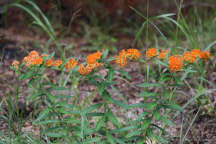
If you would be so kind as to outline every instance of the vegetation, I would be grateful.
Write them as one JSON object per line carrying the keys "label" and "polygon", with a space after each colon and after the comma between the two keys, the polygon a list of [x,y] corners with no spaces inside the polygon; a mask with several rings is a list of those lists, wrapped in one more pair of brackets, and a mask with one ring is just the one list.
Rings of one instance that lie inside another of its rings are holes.
{"label": "vegetation", "polygon": [[[133,16],[139,19],[138,23],[128,22],[130,27],[125,26],[115,31],[135,36],[129,47],[119,50],[115,45],[121,39],[115,38],[116,33],[110,34],[111,28],[108,26],[109,22],[104,22],[102,27],[99,22],[100,17],[90,16],[90,24],[80,24],[84,29],[81,35],[92,45],[86,49],[98,52],[92,52],[83,58],[68,56],[69,51],[74,50],[67,47],[63,47],[59,41],[72,30],[69,28],[57,35],[56,31],[58,24],[55,23],[56,19],[50,21],[54,16],[47,17],[41,10],[35,2],[30,0],[23,0],[8,4],[5,8],[11,8],[15,7],[25,11],[33,20],[32,24],[38,26],[34,29],[44,30],[38,34],[44,33],[48,35],[49,39],[46,45],[37,50],[29,51],[28,55],[23,57],[21,61],[17,60],[13,61],[10,68],[14,71],[16,82],[13,86],[14,91],[8,92],[7,97],[3,98],[0,103],[1,119],[8,124],[7,130],[0,133],[0,143],[90,143],[109,143],[113,144],[118,143],[122,144],[131,143],[143,144],[144,143],[177,143],[181,144],[194,142],[186,138],[193,125],[197,117],[203,113],[215,116],[216,99],[212,100],[216,90],[214,82],[209,79],[209,74],[215,72],[216,67],[215,50],[214,46],[216,42],[213,38],[215,34],[213,29],[216,27],[215,20],[215,15],[209,9],[200,11],[198,7],[200,3],[195,1],[196,5],[191,9],[188,10],[190,14],[185,15],[182,10],[184,5],[183,0],[176,2],[177,9],[177,13],[169,13],[153,16],[149,15],[150,1],[146,0],[146,14],[133,7],[130,7],[134,14]],[[122,80],[127,84],[134,89],[134,97],[142,99],[141,101],[133,102],[129,101],[132,97],[126,97],[124,92],[116,86],[118,80]],[[133,67],[133,65],[138,65],[136,73],[144,76],[144,79],[138,83],[133,83],[133,77],[124,69]],[[19,109],[19,99],[21,95],[27,95],[25,104],[31,106],[32,110],[25,116],[25,109]],[[173,141],[174,137],[169,129],[177,124],[173,120],[180,119],[180,129],[178,132],[178,141]],[[191,112],[187,112],[189,119],[189,126],[184,123],[183,111],[189,111],[192,106],[196,107]],[[93,90],[88,90],[82,98],[82,85],[86,86],[93,87]],[[55,50],[51,49],[51,43],[55,45]],[[97,28],[92,30],[87,31],[91,26]],[[90,7],[94,7],[100,2],[96,2]],[[142,111],[137,114],[134,113],[137,109]],[[27,86],[23,88],[22,84],[27,82]],[[187,99],[180,103],[178,99]],[[30,127],[30,131],[26,130],[26,126]],[[59,0],[58,7],[62,4]],[[49,73],[55,74],[52,77]],[[99,100],[95,100],[96,96]],[[26,123],[31,123],[27,126]],[[75,37],[79,36],[74,34]]]}

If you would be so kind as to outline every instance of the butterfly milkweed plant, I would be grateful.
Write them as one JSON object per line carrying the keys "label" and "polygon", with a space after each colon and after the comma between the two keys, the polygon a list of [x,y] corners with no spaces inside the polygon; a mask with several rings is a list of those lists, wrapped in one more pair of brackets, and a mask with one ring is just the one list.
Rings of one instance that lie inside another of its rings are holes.
{"label": "butterfly milkweed plant", "polygon": [[[148,48],[145,52],[141,52],[137,49],[122,49],[117,56],[112,56],[108,55],[108,50],[98,51],[87,56],[85,61],[80,62],[79,60],[74,58],[56,59],[53,54],[40,54],[36,51],[32,51],[21,61],[14,60],[11,66],[18,76],[19,81],[28,80],[28,95],[27,102],[33,104],[34,112],[32,116],[37,118],[31,122],[36,126],[40,128],[39,137],[48,141],[68,143],[133,143],[144,144],[148,139],[160,143],[168,143],[167,137],[163,137],[167,134],[166,128],[173,125],[173,117],[168,114],[172,111],[180,112],[184,109],[175,104],[174,97],[177,90],[184,85],[182,81],[187,78],[188,69],[191,71],[201,64],[204,65],[210,57],[210,52],[196,49],[179,54],[173,54],[167,49]],[[137,63],[145,67],[145,79],[143,83],[132,85],[141,91],[137,96],[143,100],[137,103],[129,103],[127,99],[115,86],[117,74],[122,76],[120,77],[130,84],[131,77],[123,70],[128,66]],[[78,88],[79,84],[88,83],[95,87],[92,93],[88,92],[82,97]],[[47,77],[47,72],[56,73],[55,78],[51,80]],[[137,109],[143,110],[139,114],[135,114],[131,117],[127,114],[132,113]],[[158,72],[157,77],[150,74],[154,71]],[[113,90],[116,94],[115,96],[110,90]],[[94,101],[95,97],[100,100]],[[154,66],[158,66],[156,70]]]}

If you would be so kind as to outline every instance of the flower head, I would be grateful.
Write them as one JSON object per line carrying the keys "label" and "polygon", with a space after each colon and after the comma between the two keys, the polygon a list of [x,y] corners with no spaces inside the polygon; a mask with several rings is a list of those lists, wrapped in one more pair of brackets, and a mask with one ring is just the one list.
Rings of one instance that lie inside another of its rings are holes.
{"label": "flower head", "polygon": [[202,53],[201,51],[200,58],[201,58],[205,60],[210,57],[210,53],[207,51],[203,51]]}
{"label": "flower head", "polygon": [[158,58],[161,59],[165,59],[168,52],[168,50],[161,50],[159,53]]}
{"label": "flower head", "polygon": [[157,55],[157,49],[155,48],[149,48],[146,52],[146,56],[149,58],[151,58]]}
{"label": "flower head", "polygon": [[179,55],[176,55],[172,56],[168,58],[169,64],[169,68],[171,72],[175,72],[180,70],[182,66],[182,63],[183,57]]}
{"label": "flower head", "polygon": [[79,69],[78,67],[78,72],[82,75],[86,75],[92,72],[93,69],[92,69],[88,64],[85,68],[81,63]]}
{"label": "flower head", "polygon": [[28,56],[24,57],[22,63],[23,61],[23,65],[24,64],[29,67],[29,66],[36,65],[41,65],[43,61],[43,60],[39,54],[35,51],[31,51]]}
{"label": "flower head", "polygon": [[184,55],[184,59],[186,62],[193,63],[196,61],[196,57],[190,52],[185,52]]}
{"label": "flower head", "polygon": [[127,52],[127,57],[129,57],[129,59],[135,59],[133,58],[138,59],[140,56],[140,52],[136,49],[128,49]]}
{"label": "flower head", "polygon": [[30,57],[39,57],[39,55],[37,51],[31,51],[29,54]]}
{"label": "flower head", "polygon": [[127,64],[126,57],[127,59],[127,52],[124,50],[122,50],[117,57],[116,55],[115,58],[115,63],[118,64],[123,67],[124,66]]}
{"label": "flower head", "polygon": [[96,51],[98,52],[91,54],[87,56],[86,60],[87,64],[93,64],[97,62],[97,60],[101,58],[102,54],[101,55],[100,51]]}
{"label": "flower head", "polygon": [[172,55],[174,56],[170,56],[168,59],[168,61],[169,63],[177,60],[182,61],[183,61],[183,57],[180,55]]}
{"label": "flower head", "polygon": [[169,68],[171,72],[175,72],[180,70],[182,66],[182,62],[179,60],[174,61],[169,63]]}
{"label": "flower head", "polygon": [[48,67],[52,65],[53,61],[52,59],[47,59],[45,63],[46,66]]}
{"label": "flower head", "polygon": [[192,56],[196,58],[198,58],[196,57],[200,58],[201,52],[199,49],[193,49],[191,52]]}
{"label": "flower head", "polygon": [[12,67],[13,67],[17,70],[18,70],[20,62],[16,60],[15,59],[12,63]]}
{"label": "flower head", "polygon": [[63,63],[62,60],[55,60],[52,64],[52,66],[57,67],[58,67]]}
{"label": "flower head", "polygon": [[74,59],[70,59],[65,65],[66,70],[67,69],[71,69],[75,67],[76,65],[77,67],[78,62]]}

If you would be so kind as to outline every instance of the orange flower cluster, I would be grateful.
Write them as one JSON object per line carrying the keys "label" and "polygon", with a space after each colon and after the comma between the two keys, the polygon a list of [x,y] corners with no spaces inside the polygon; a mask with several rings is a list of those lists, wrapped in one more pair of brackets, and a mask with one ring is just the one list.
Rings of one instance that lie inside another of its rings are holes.
{"label": "orange flower cluster", "polygon": [[128,49],[127,52],[127,58],[128,56],[130,60],[134,59],[138,59],[140,56],[140,52],[136,49]]}
{"label": "orange flower cluster", "polygon": [[118,64],[123,67],[124,66],[127,64],[127,60],[126,62],[127,58],[127,52],[123,49],[119,54],[118,56],[115,56],[115,63]]}
{"label": "orange flower cluster", "polygon": [[65,65],[66,70],[67,69],[71,69],[75,67],[76,65],[77,67],[78,62],[74,59],[70,59]]}
{"label": "orange flower cluster", "polygon": [[31,51],[28,56],[24,57],[23,61],[21,62],[28,67],[30,66],[37,65],[41,65],[43,61],[43,58],[35,51]]}
{"label": "orange flower cluster", "polygon": [[161,59],[165,59],[168,52],[168,50],[161,50],[159,53],[158,58]]}
{"label": "orange flower cluster", "polygon": [[101,55],[100,51],[96,51],[98,52],[91,54],[87,56],[86,60],[87,64],[93,64],[97,63],[97,60],[101,58],[102,54]]}
{"label": "orange flower cluster", "polygon": [[55,60],[52,65],[52,66],[56,67],[56,68],[60,66],[63,62],[62,60]]}
{"label": "orange flower cluster", "polygon": [[169,57],[168,62],[169,60],[169,68],[171,72],[179,71],[181,69],[182,65],[182,61],[184,60],[185,62],[194,63],[197,59],[198,58],[206,60],[206,59],[210,57],[210,53],[206,51],[201,51],[198,49],[193,49],[192,51],[188,51],[183,54],[183,57],[179,55],[177,55]]}
{"label": "orange flower cluster", "polygon": [[171,72],[175,72],[180,70],[182,66],[183,57],[179,55],[175,55],[168,58],[169,65],[169,68]]}
{"label": "orange flower cluster", "polygon": [[[59,67],[63,62],[60,60],[56,60],[54,61],[50,58],[49,58],[45,60],[45,58],[49,55],[47,54],[43,54],[40,56],[37,51],[31,51],[28,56],[24,57],[22,61],[22,65],[23,64],[28,67],[36,65],[41,65],[44,61],[45,66],[50,67],[50,66]],[[19,62],[15,60],[12,64],[12,66],[17,67],[17,63]]]}
{"label": "orange flower cluster", "polygon": [[81,63],[79,68],[78,71],[81,75],[86,75],[92,72],[92,70],[98,67],[103,65],[103,64],[98,62],[98,61],[101,57],[102,55],[100,51],[96,51],[98,52],[91,54],[87,56],[86,61],[87,65],[84,67]]}
{"label": "orange flower cluster", "polygon": [[149,48],[146,52],[146,56],[149,58],[151,58],[157,55],[157,49],[155,48]]}
{"label": "orange flower cluster", "polygon": [[15,59],[12,63],[12,67],[14,67],[17,71],[19,68],[19,66],[20,62],[16,60]]}
{"label": "orange flower cluster", "polygon": [[128,49],[127,51],[123,49],[119,54],[118,56],[115,56],[115,63],[118,64],[123,67],[124,66],[127,64],[127,58],[131,59],[130,60],[134,59],[138,59],[140,56],[140,52],[136,49]]}
{"label": "orange flower cluster", "polygon": [[201,51],[200,58],[201,58],[205,60],[209,58],[210,57],[210,53],[207,51],[203,51],[202,53]]}
{"label": "orange flower cluster", "polygon": [[[210,53],[207,51],[202,51],[198,49],[193,49],[192,51],[188,51],[183,54],[183,56],[179,55],[174,55],[169,57],[168,60],[169,68],[171,72],[175,72],[180,70],[181,69],[183,64],[183,59],[185,62],[194,63],[198,58],[206,60],[210,57]],[[35,51],[31,51],[28,56],[24,57],[22,61],[22,62],[25,66],[30,67],[28,66],[40,65],[43,63],[48,67],[52,66],[55,67],[59,67],[64,62],[61,60],[56,60],[54,61],[50,58],[45,58],[49,55],[45,54],[40,55]],[[100,51],[98,51],[94,53],[87,56],[86,61],[86,66],[83,66],[81,63],[78,69],[78,72],[82,75],[86,75],[92,72],[92,70],[98,67],[104,65],[98,61],[101,57],[102,55]],[[127,64],[127,58],[131,59],[130,60],[134,59],[138,59],[140,56],[140,52],[136,49],[131,49],[125,50],[123,49],[119,54],[118,56],[115,56],[115,63],[123,67]],[[78,65],[78,62],[74,59],[72,58],[64,65],[66,69],[71,69]],[[150,58],[157,56],[157,49],[155,48],[150,48],[146,51],[146,55],[149,59]],[[158,58],[161,59],[165,59],[167,54],[168,54],[168,50],[160,50],[158,54]],[[20,68],[19,67],[19,61],[14,60],[16,61],[13,61],[12,66],[16,69]]]}
{"label": "orange flower cluster", "polygon": [[210,53],[206,51],[201,51],[198,49],[193,49],[192,51],[188,51],[184,53],[184,59],[186,62],[193,63],[198,59],[196,58],[204,59],[205,60],[210,57]]}
{"label": "orange flower cluster", "polygon": [[84,67],[81,63],[80,66],[78,70],[78,72],[82,75],[86,75],[92,72],[93,68],[88,65]]}

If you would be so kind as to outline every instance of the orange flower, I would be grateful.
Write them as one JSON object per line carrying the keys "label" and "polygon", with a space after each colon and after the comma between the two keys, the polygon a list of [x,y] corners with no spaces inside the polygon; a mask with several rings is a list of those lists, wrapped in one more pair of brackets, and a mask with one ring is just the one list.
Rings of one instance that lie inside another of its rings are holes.
{"label": "orange flower", "polygon": [[168,52],[168,50],[161,50],[159,53],[159,54],[158,58],[161,59],[165,59]]}
{"label": "orange flower", "polygon": [[39,57],[39,55],[37,51],[31,51],[29,54],[30,57]]}
{"label": "orange flower", "polygon": [[183,57],[179,55],[173,55],[172,57],[171,55],[168,59],[169,64],[170,62],[178,60],[181,61],[183,60]]}
{"label": "orange flower", "polygon": [[48,67],[52,65],[53,64],[53,60],[51,59],[47,59],[45,63],[46,66]]}
{"label": "orange flower", "polygon": [[175,72],[180,70],[182,66],[182,63],[183,57],[179,55],[176,55],[172,56],[168,58],[169,64],[169,68],[171,72]]}
{"label": "orange flower", "polygon": [[210,53],[207,51],[203,51],[202,53],[201,51],[200,58],[207,60],[206,59],[210,57]]}
{"label": "orange flower", "polygon": [[91,72],[93,69],[87,65],[85,68],[81,63],[79,69],[78,67],[78,72],[82,75],[86,75],[90,73],[91,73]]}
{"label": "orange flower", "polygon": [[140,52],[136,49],[128,49],[127,52],[127,57],[128,55],[129,59],[134,59],[132,58],[138,59],[140,56]]}
{"label": "orange flower", "polygon": [[93,64],[97,62],[97,60],[101,58],[102,54],[101,55],[100,51],[96,51],[98,52],[91,54],[87,56],[86,60],[87,64]]}
{"label": "orange flower", "polygon": [[196,56],[195,58],[191,52],[185,52],[184,55],[184,60],[190,63],[194,63],[196,60]]}
{"label": "orange flower", "polygon": [[12,63],[12,67],[13,67],[17,70],[18,70],[20,62],[16,60],[15,59]]}
{"label": "orange flower", "polygon": [[71,69],[75,67],[75,65],[76,67],[78,63],[77,62],[75,59],[70,59],[65,65],[66,70],[67,69]]}
{"label": "orange flower", "polygon": [[198,49],[193,49],[191,52],[192,56],[196,58],[199,57],[200,59],[201,51]]}
{"label": "orange flower", "polygon": [[55,60],[52,65],[52,66],[57,67],[58,67],[63,63],[62,60]]}
{"label": "orange flower", "polygon": [[115,63],[118,64],[123,67],[124,66],[127,64],[126,58],[127,56],[127,52],[124,50],[122,50],[119,54],[119,56],[116,56],[115,59]]}
{"label": "orange flower", "polygon": [[179,60],[175,60],[177,61],[172,61],[174,62],[169,63],[169,68],[171,72],[179,71],[180,70],[182,66],[182,62]]}
{"label": "orange flower", "polygon": [[155,48],[149,48],[146,52],[146,56],[149,58],[151,58],[157,55],[157,49]]}
{"label": "orange flower", "polygon": [[42,64],[43,60],[40,56],[36,51],[31,51],[28,56],[24,57],[23,62],[22,60],[23,64],[25,64],[27,66],[38,65]]}
{"label": "orange flower", "polygon": [[33,58],[31,62],[33,65],[41,65],[43,61],[43,59],[39,56],[34,58]]}

